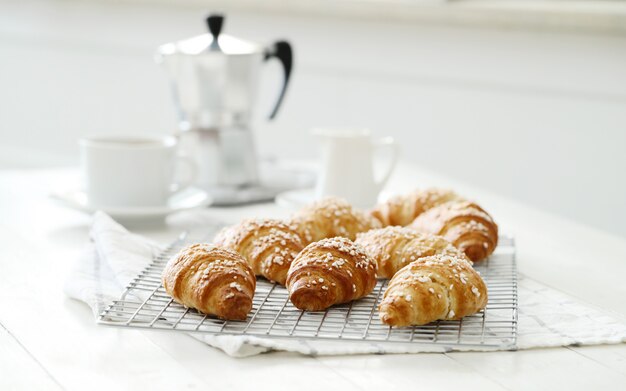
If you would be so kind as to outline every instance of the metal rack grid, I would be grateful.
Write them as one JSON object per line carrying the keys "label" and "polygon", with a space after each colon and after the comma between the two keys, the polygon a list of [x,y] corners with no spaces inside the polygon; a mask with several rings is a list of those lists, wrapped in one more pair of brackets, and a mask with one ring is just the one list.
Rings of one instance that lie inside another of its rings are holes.
{"label": "metal rack grid", "polygon": [[498,248],[489,259],[475,266],[487,284],[489,300],[485,310],[457,321],[439,321],[422,326],[392,328],[379,321],[378,308],[387,284],[387,280],[379,280],[373,292],[362,299],[346,304],[334,306],[325,311],[309,312],[297,309],[290,302],[285,288],[262,279],[258,279],[252,310],[245,321],[224,321],[178,304],[166,293],[161,283],[161,273],[166,263],[186,242],[181,237],[161,254],[129,284],[121,298],[108,306],[99,316],[98,323],[113,326],[213,334],[246,335],[267,338],[282,338],[336,340],[361,342],[422,344],[437,345],[450,350],[475,347],[483,349],[515,349],[517,330],[517,276],[515,258],[515,246],[513,238],[501,236]]}

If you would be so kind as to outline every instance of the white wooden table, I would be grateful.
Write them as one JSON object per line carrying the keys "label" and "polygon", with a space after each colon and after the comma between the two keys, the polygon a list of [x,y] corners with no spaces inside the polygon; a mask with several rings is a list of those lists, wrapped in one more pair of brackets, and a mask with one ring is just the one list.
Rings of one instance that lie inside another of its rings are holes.
{"label": "white wooden table", "polygon": [[[46,198],[50,189],[73,184],[76,177],[74,170],[49,170],[45,171],[0,171],[0,390],[24,389],[69,390],[96,389],[233,389],[238,386],[267,390],[294,389],[416,389],[466,387],[484,390],[495,389],[626,389],[626,345],[545,349],[512,352],[310,357],[278,352],[242,359],[231,358],[186,336],[154,331],[121,330],[96,325],[89,307],[63,296],[62,287],[66,274],[88,239],[89,217],[57,206]],[[516,234],[520,272],[555,288],[626,315],[626,240],[606,234],[409,166],[400,166],[389,186],[394,192],[427,185],[451,186],[463,194],[477,199],[494,214],[503,230]],[[234,209],[211,209],[198,213],[199,219],[238,220],[241,216],[284,215],[288,212],[271,204]],[[172,240],[183,228],[173,215],[167,226],[141,233],[165,242]]]}

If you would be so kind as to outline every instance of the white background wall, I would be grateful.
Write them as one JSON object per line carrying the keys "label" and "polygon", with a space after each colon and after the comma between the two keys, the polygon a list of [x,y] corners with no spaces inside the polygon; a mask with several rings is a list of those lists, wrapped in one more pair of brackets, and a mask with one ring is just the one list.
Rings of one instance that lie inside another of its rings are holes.
{"label": "white background wall", "polygon": [[[296,63],[291,87],[278,121],[267,123],[260,117],[272,106],[280,79],[279,64],[268,65],[264,75],[259,113],[255,131],[262,154],[289,157],[315,157],[317,150],[307,131],[313,126],[367,126],[378,135],[392,135],[402,143],[404,159],[626,237],[626,72],[626,36],[433,25],[387,21],[364,21],[290,15],[232,12],[226,21],[225,30],[231,34],[263,42],[286,37],[295,45]],[[174,132],[175,119],[164,75],[151,60],[157,44],[203,32],[204,8],[64,2],[0,2],[0,167],[23,167],[77,162],[76,138],[93,133]]]}

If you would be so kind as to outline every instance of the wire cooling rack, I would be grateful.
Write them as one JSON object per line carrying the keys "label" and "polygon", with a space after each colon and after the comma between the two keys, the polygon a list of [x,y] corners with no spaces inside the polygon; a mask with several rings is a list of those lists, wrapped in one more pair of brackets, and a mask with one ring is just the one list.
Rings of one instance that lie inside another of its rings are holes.
{"label": "wire cooling rack", "polygon": [[486,308],[481,312],[457,321],[439,321],[422,326],[392,328],[379,321],[378,308],[388,281],[379,280],[373,292],[362,299],[341,305],[336,305],[325,311],[310,312],[297,309],[290,303],[286,288],[262,279],[258,279],[252,310],[245,321],[224,321],[178,304],[166,293],[161,283],[161,273],[169,258],[188,243],[181,237],[161,254],[129,284],[121,298],[108,306],[99,316],[98,323],[106,325],[125,327],[227,335],[247,335],[266,338],[271,338],[336,340],[375,343],[379,345],[400,343],[437,345],[446,350],[456,350],[476,348],[487,350],[515,349],[517,330],[517,275],[515,259],[515,244],[513,238],[501,237],[497,248],[490,258],[475,266],[487,284],[489,299]]}

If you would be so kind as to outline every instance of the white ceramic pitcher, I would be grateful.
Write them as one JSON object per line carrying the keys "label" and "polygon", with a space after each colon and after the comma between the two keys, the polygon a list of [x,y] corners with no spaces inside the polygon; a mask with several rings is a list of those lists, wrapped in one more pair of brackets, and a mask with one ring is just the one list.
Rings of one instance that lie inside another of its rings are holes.
{"label": "white ceramic pitcher", "polygon": [[[316,188],[316,198],[322,198],[328,196],[336,196],[344,198],[355,206],[362,208],[372,207],[376,202],[379,194],[394,169],[397,159],[397,147],[393,138],[389,137],[378,139],[372,139],[369,129],[315,129],[311,132],[322,141],[322,157],[320,171]],[[379,178],[375,178],[373,157],[377,151],[383,149],[390,149],[390,157],[388,165]]]}

